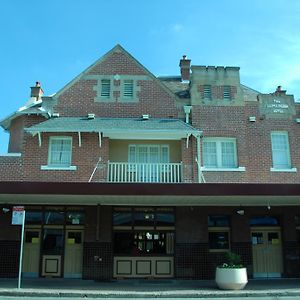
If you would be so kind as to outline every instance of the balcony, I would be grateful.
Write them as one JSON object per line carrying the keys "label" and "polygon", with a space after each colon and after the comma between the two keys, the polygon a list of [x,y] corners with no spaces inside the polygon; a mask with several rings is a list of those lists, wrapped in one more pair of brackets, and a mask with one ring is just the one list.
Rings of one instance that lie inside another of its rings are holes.
{"label": "balcony", "polygon": [[178,183],[182,182],[182,163],[138,163],[116,162],[108,162],[108,182],[121,183]]}

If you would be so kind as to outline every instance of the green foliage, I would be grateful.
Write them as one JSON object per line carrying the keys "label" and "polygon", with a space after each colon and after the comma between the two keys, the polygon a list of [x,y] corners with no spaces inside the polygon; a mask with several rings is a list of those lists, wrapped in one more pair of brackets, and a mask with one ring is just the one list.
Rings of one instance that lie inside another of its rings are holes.
{"label": "green foliage", "polygon": [[243,268],[243,266],[241,260],[241,256],[235,253],[231,252],[227,252],[225,255],[225,259],[226,261],[220,266],[218,267],[225,268]]}

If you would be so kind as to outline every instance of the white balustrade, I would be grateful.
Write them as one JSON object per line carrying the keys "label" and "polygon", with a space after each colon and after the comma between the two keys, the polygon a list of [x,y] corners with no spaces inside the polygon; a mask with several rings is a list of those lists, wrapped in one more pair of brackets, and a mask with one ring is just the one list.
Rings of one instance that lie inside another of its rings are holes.
{"label": "white balustrade", "polygon": [[178,183],[182,182],[182,163],[137,163],[115,162],[108,162],[108,182],[129,183],[135,182],[136,183]]}

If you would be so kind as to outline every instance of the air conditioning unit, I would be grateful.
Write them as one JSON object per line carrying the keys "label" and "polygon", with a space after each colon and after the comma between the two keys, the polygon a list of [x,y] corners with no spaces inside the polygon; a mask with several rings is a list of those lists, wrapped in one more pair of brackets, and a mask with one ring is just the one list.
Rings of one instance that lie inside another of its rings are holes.
{"label": "air conditioning unit", "polygon": [[250,122],[256,122],[256,117],[254,116],[250,116],[249,119]]}
{"label": "air conditioning unit", "polygon": [[95,119],[95,114],[89,113],[87,116],[88,119]]}
{"label": "air conditioning unit", "polygon": [[296,118],[296,123],[300,123],[300,118]]}
{"label": "air conditioning unit", "polygon": [[148,120],[150,116],[148,115],[150,114],[143,114],[142,117],[143,120]]}
{"label": "air conditioning unit", "polygon": [[61,115],[58,113],[52,113],[52,117],[57,118]]}

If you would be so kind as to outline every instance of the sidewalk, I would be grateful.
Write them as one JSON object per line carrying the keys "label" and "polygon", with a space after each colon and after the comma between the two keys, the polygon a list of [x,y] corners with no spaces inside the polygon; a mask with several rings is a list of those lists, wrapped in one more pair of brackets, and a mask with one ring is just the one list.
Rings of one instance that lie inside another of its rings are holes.
{"label": "sidewalk", "polygon": [[219,290],[213,281],[195,280],[122,280],[107,282],[98,282],[89,280],[67,279],[47,279],[42,278],[38,279],[23,279],[21,289],[17,290],[17,279],[0,279],[0,296],[29,296],[68,297],[107,298],[107,297],[116,298],[124,297],[131,298],[151,297],[160,298],[176,298],[183,297],[188,298],[203,297],[207,298],[228,297],[235,297],[290,296],[294,296],[300,299],[300,279],[284,279],[262,280],[250,280],[245,289],[240,291],[229,291]]}

